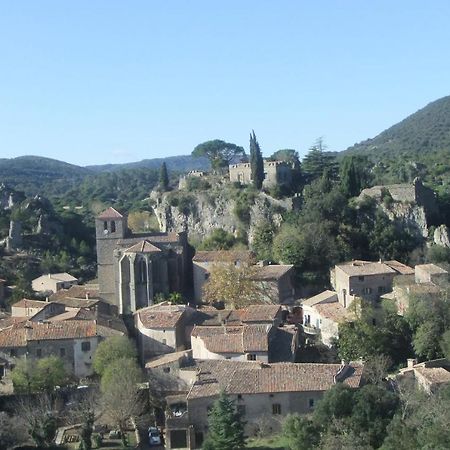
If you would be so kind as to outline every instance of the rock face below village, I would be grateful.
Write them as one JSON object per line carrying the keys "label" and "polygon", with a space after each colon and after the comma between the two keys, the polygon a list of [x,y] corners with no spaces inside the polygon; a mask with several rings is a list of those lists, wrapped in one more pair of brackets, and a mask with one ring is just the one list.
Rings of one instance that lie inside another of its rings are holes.
{"label": "rock face below village", "polygon": [[232,198],[229,191],[218,189],[213,193],[200,191],[191,193],[182,193],[184,200],[175,206],[173,193],[160,193],[155,191],[151,193],[152,207],[158,220],[161,232],[177,232],[186,231],[192,237],[203,237],[208,235],[215,229],[220,228],[236,236],[241,232],[247,233],[249,242],[252,242],[255,227],[264,222],[268,222],[277,227],[281,226],[283,212],[296,208],[298,198],[289,198],[281,200],[277,200],[262,192],[255,195],[246,207],[239,203],[238,198]]}
{"label": "rock face below village", "polygon": [[439,220],[439,214],[435,192],[423,185],[420,179],[416,178],[412,185],[400,184],[396,185],[376,186],[365,189],[360,194],[359,199],[361,200],[365,197],[371,197],[380,205],[390,220],[397,223],[414,235],[427,238],[429,234],[429,227],[434,224]]}

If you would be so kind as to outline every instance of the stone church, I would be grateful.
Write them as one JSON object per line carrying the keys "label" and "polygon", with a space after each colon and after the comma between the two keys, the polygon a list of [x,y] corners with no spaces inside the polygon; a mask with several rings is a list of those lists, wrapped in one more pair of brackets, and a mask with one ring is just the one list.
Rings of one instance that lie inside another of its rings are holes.
{"label": "stone church", "polygon": [[97,258],[100,297],[117,306],[120,314],[130,314],[141,308],[152,305],[156,293],[167,294],[171,292],[177,292],[186,293],[191,269],[190,247],[188,245],[186,233],[144,233],[134,234],[127,228],[127,217],[111,207],[95,218],[96,232]]}

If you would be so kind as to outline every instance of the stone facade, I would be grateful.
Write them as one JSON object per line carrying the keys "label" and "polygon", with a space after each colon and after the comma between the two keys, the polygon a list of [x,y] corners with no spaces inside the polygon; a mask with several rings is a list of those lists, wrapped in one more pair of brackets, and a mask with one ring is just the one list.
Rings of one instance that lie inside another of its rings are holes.
{"label": "stone facade", "polygon": [[[289,185],[292,181],[292,166],[286,162],[282,161],[270,161],[264,160],[264,176],[263,187],[269,187],[277,185]],[[233,164],[229,166],[229,176],[231,182],[237,182],[245,185],[252,183],[250,163],[240,163],[238,164]]]}
{"label": "stone facade", "polygon": [[132,313],[140,308],[152,305],[156,293],[167,294],[171,292],[180,292],[184,293],[187,289],[191,263],[188,257],[188,246],[186,233],[158,233],[132,234],[127,226],[127,218],[111,207],[96,218],[97,260],[98,266],[99,296],[112,304],[118,306],[120,315]]}

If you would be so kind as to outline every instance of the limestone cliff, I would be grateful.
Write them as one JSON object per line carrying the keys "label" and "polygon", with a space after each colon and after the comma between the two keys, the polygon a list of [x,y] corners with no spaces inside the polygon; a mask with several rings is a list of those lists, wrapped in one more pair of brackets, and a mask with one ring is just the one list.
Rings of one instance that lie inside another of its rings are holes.
{"label": "limestone cliff", "polygon": [[247,234],[250,243],[252,242],[254,229],[258,224],[267,221],[278,227],[282,221],[282,213],[295,207],[297,202],[297,198],[292,198],[277,200],[262,192],[255,194],[248,203],[247,207],[240,202],[238,198],[233,198],[233,193],[224,185],[222,189],[215,189],[214,192],[204,191],[189,192],[183,191],[176,191],[176,193],[161,193],[153,191],[150,197],[153,210],[158,220],[161,231],[187,231],[191,237],[202,238],[209,235],[214,229],[221,228],[236,236],[243,231]]}
{"label": "limestone cliff", "polygon": [[363,190],[358,198],[362,201],[365,196],[374,198],[391,220],[399,224],[411,233],[422,237],[427,238],[429,233],[429,227],[439,220],[439,215],[436,196],[433,190],[428,188],[423,185],[420,179],[416,178],[412,185],[400,184],[396,185],[376,186],[369,188]]}

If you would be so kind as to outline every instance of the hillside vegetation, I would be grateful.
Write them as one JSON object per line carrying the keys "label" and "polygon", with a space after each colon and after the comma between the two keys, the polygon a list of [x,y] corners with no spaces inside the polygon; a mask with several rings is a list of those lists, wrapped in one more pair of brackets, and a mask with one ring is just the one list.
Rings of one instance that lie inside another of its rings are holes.
{"label": "hillside vegetation", "polygon": [[387,153],[392,154],[408,153],[409,155],[416,154],[430,153],[445,150],[450,151],[450,96],[447,96],[430,103],[426,106],[388,129],[384,131],[374,138],[365,140],[351,147],[342,153],[343,155],[363,153],[378,159]]}

